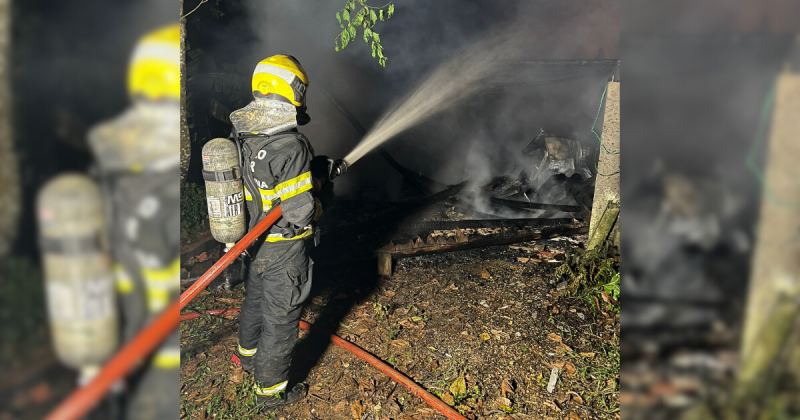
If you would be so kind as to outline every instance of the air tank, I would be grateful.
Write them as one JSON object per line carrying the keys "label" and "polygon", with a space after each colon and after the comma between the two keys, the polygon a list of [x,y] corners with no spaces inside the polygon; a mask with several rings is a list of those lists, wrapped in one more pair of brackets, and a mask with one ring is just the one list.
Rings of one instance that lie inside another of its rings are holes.
{"label": "air tank", "polygon": [[80,174],[65,174],[54,178],[41,189],[37,198],[38,233],[43,266],[48,316],[52,340],[57,357],[67,366],[81,371],[83,376],[95,371],[107,360],[118,347],[118,314],[114,279],[110,261],[108,234],[102,196],[99,187],[92,179]]}
{"label": "air tank", "polygon": [[239,150],[233,141],[222,138],[215,138],[205,144],[202,150],[203,176],[205,183],[210,228],[212,235],[217,241],[225,243],[228,247],[232,247],[234,243],[243,237],[246,231],[246,226],[244,206],[244,195],[239,163]]}

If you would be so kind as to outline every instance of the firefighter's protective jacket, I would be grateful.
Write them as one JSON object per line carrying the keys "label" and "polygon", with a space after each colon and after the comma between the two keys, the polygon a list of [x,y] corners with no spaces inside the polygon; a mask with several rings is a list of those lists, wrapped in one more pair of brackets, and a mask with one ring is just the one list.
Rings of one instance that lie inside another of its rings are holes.
{"label": "firefighter's protective jacket", "polygon": [[312,222],[316,211],[316,204],[312,194],[313,184],[311,174],[311,161],[313,157],[313,150],[307,138],[299,132],[293,130],[269,136],[246,135],[242,144],[243,170],[245,197],[250,218],[250,229],[275,205],[280,202],[283,214],[282,218],[267,231],[266,242],[274,242],[303,239],[313,234]]}

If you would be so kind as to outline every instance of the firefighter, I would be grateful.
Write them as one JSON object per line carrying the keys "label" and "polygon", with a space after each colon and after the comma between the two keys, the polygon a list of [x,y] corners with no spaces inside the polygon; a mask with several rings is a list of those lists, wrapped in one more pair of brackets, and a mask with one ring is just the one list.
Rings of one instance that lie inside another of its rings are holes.
{"label": "firefighter", "polygon": [[249,218],[248,229],[252,229],[274,206],[280,203],[283,215],[256,243],[250,253],[252,258],[247,265],[245,284],[245,297],[239,319],[238,344],[234,359],[245,370],[254,374],[256,399],[261,411],[293,403],[305,397],[307,389],[302,382],[289,387],[289,370],[298,334],[298,323],[303,305],[311,291],[313,262],[308,255],[316,232],[312,223],[323,211],[314,191],[320,184],[312,179],[311,166],[315,154],[308,139],[297,131],[297,126],[309,122],[305,104],[308,77],[298,61],[290,55],[275,55],[257,63],[252,80],[253,101],[243,108],[233,112],[230,117],[234,127],[232,137],[240,145],[245,201]]}
{"label": "firefighter", "polygon": [[[111,247],[123,321],[122,341],[127,342],[144,326],[162,312],[179,293],[180,201],[179,167],[180,39],[179,24],[175,24],[154,31],[141,39],[133,51],[127,83],[132,105],[120,115],[93,128],[89,134],[89,142],[95,157],[97,175],[104,191],[111,235]],[[125,404],[124,419],[156,420],[179,417],[179,384],[180,348],[179,333],[177,329],[127,381],[128,398]]]}

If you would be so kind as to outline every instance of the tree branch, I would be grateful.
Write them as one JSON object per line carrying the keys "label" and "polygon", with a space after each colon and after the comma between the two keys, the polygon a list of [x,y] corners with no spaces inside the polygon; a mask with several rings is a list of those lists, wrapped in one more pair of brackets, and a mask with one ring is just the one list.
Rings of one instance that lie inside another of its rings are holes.
{"label": "tree branch", "polygon": [[209,1],[207,0],[201,0],[201,1],[194,9],[189,12],[185,14],[180,17],[181,19],[185,18],[194,12],[199,9],[200,6],[205,3]]}

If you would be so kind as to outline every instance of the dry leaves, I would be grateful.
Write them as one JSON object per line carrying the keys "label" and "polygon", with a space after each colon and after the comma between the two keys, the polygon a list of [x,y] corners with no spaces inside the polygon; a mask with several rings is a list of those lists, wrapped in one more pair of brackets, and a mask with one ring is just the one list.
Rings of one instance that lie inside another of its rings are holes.
{"label": "dry leaves", "polygon": [[507,398],[515,393],[513,383],[513,381],[507,378],[505,378],[501,383],[501,395],[505,398]]}
{"label": "dry leaves", "polygon": [[569,353],[573,352],[573,349],[569,346],[563,343],[559,343],[559,344],[556,349],[557,353]]}
{"label": "dry leaves", "polygon": [[618,305],[618,302],[609,296],[608,295],[605,291],[601,291],[600,293],[603,300],[607,303],[615,306]]}
{"label": "dry leaves", "polygon": [[443,402],[451,406],[453,406],[455,402],[454,396],[447,392],[446,392],[442,394],[441,399]]}
{"label": "dry leaves", "polygon": [[240,384],[243,382],[243,378],[246,372],[242,369],[234,369],[228,376],[228,380],[236,384]]}
{"label": "dry leaves", "polygon": [[576,371],[575,365],[568,361],[559,361],[551,364],[547,364],[548,367],[552,368],[554,367],[559,369],[559,371],[563,371],[569,374],[574,374]]}
{"label": "dry leaves", "polygon": [[242,301],[237,299],[228,298],[220,297],[216,297],[214,300],[218,302],[227,303],[229,304],[240,305],[242,304]]}
{"label": "dry leaves", "polygon": [[347,407],[347,402],[343,400],[343,401],[338,402],[334,407],[334,411],[337,413],[340,413],[344,412],[346,405]]}
{"label": "dry leaves", "polygon": [[398,339],[390,341],[390,346],[394,349],[401,351],[405,349],[410,347],[410,343],[406,340]]}
{"label": "dry leaves", "polygon": [[557,350],[558,353],[568,352],[572,352],[574,350],[573,349],[562,342],[562,338],[558,335],[554,333],[550,333],[547,338],[557,343],[558,343]]}
{"label": "dry leaves", "polygon": [[363,416],[365,411],[365,407],[362,405],[361,401],[356,401],[350,404],[352,418],[355,420],[361,420]]}
{"label": "dry leaves", "polygon": [[450,392],[454,395],[466,395],[466,382],[464,377],[460,377],[451,383],[449,388]]}
{"label": "dry leaves", "polygon": [[579,404],[583,404],[583,400],[581,396],[580,398],[580,395],[573,391],[569,391],[568,393],[568,397],[569,395],[571,401],[574,401]]}
{"label": "dry leaves", "polygon": [[576,370],[575,366],[569,361],[565,363],[564,366],[563,370],[569,374],[573,374],[577,371]]}
{"label": "dry leaves", "polygon": [[505,397],[497,397],[495,400],[498,406],[503,406],[508,407],[510,408],[512,404],[511,400]]}

